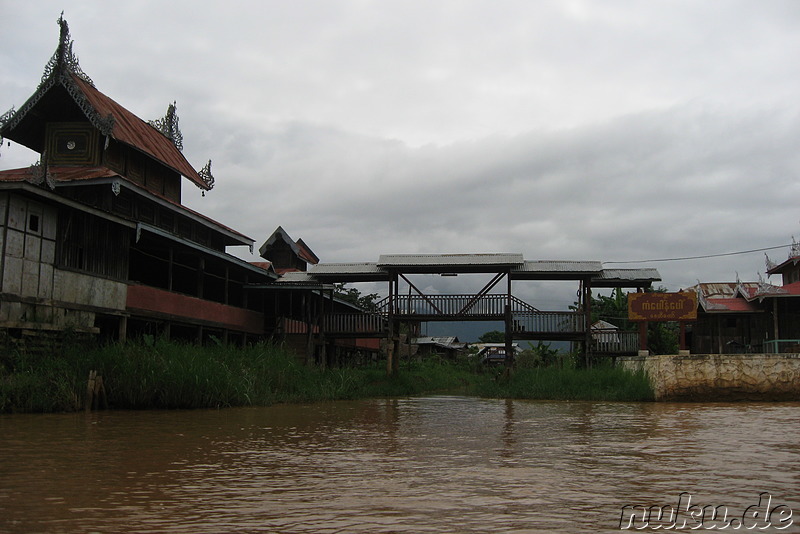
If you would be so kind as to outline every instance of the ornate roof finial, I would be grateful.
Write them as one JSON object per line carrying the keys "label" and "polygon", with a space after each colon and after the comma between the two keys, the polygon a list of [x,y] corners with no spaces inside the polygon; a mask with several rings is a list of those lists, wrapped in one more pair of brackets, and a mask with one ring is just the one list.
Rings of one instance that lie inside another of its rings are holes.
{"label": "ornate roof finial", "polygon": [[60,37],[58,47],[46,66],[40,83],[40,87],[46,84],[51,77],[57,77],[69,72],[74,74],[87,83],[94,86],[93,81],[84,73],[80,67],[77,56],[73,52],[73,42],[71,38],[67,21],[63,18],[63,10],[57,22],[60,26]]}
{"label": "ornate roof finial", "polygon": [[211,161],[210,158],[208,162],[198,173],[200,177],[207,186],[208,190],[213,189],[215,182],[213,175],[211,173]]}
{"label": "ornate roof finial", "polygon": [[148,123],[155,128],[172,141],[177,148],[182,151],[183,147],[182,142],[182,133],[181,133],[178,125],[179,121],[176,110],[177,110],[176,103],[175,101],[168,106],[166,114],[162,119],[153,120]]}
{"label": "ornate roof finial", "polygon": [[792,238],[792,242],[789,255],[789,259],[800,257],[800,244],[797,243],[793,235]]}
{"label": "ornate roof finial", "polygon": [[775,268],[778,264],[772,261],[769,257],[765,251],[765,260],[766,270],[769,271]]}
{"label": "ornate roof finial", "polygon": [[15,115],[15,110],[13,106],[13,107],[0,116],[0,151],[5,140],[4,139],[2,133],[6,123],[10,122],[11,118]]}

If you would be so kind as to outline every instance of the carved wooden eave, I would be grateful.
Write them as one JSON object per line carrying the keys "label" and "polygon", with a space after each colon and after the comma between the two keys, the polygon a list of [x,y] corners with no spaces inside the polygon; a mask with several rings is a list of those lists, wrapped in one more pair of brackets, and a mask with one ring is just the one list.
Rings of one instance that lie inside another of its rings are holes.
{"label": "carved wooden eave", "polygon": [[183,137],[178,125],[179,121],[177,114],[177,109],[176,102],[174,102],[168,106],[167,111],[164,117],[153,121],[149,121],[149,124],[155,128],[171,141],[181,152],[183,149]]}
{"label": "carved wooden eave", "polygon": [[95,110],[77,84],[76,78],[94,87],[94,83],[81,69],[77,57],[73,51],[73,42],[70,36],[68,25],[62,14],[58,21],[60,28],[60,37],[59,44],[54,54],[48,62],[39,85],[34,93],[18,111],[10,110],[0,118],[0,138],[3,138],[18,125],[49,90],[56,85],[60,85],[65,88],[92,125],[100,131],[106,138],[113,136],[115,118],[110,114],[103,116]]}
{"label": "carved wooden eave", "polygon": [[206,185],[208,190],[213,189],[215,182],[215,180],[211,172],[211,160],[209,159],[207,164],[198,172],[199,177],[201,178]]}

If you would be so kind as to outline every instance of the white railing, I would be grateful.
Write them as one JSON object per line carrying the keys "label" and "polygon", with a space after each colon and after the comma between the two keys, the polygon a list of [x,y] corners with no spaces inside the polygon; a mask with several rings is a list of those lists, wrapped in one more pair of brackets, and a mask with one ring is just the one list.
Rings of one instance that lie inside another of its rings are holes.
{"label": "white railing", "polygon": [[639,336],[638,332],[622,332],[617,330],[607,329],[592,329],[592,352],[612,354],[619,353],[637,353],[639,346]]}

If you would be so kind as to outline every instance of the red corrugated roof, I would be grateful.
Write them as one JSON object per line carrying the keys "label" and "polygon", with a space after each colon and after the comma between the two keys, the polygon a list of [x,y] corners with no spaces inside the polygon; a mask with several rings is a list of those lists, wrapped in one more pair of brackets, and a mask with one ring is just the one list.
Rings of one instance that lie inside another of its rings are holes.
{"label": "red corrugated roof", "polygon": [[319,263],[319,259],[307,245],[302,239],[297,239],[296,244],[300,252],[300,257],[305,261],[310,264],[315,265]]}
{"label": "red corrugated roof", "polygon": [[783,262],[768,269],[766,272],[769,275],[780,273],[786,266],[790,264],[795,265],[800,261],[800,257],[791,257]]}
{"label": "red corrugated roof", "polygon": [[[92,179],[109,178],[119,178],[127,182],[132,183],[118,173],[105,167],[59,166],[47,166],[48,173],[53,181],[59,182],[87,181]],[[240,238],[249,245],[252,243],[253,239],[198,212],[168,198],[149,191],[147,192],[183,211],[187,212],[212,224]],[[0,171],[0,182],[30,182],[33,176],[30,167]]]}
{"label": "red corrugated roof", "polygon": [[[60,166],[48,166],[47,169],[51,179],[57,182],[67,182],[119,176],[116,172],[104,167],[82,167]],[[13,169],[0,171],[0,181],[13,182],[26,181],[30,181],[32,177],[31,168],[27,168]]]}
{"label": "red corrugated roof", "polygon": [[173,142],[152,126],[138,117],[82,79],[72,72],[70,75],[73,81],[99,115],[106,118],[110,113],[114,118],[112,136],[117,140],[140,150],[148,154],[187,178],[200,188],[208,190],[208,186],[186,159]]}
{"label": "red corrugated roof", "polygon": [[788,293],[788,294],[793,296],[800,295],[800,282],[796,282],[782,286],[780,287]]}
{"label": "red corrugated roof", "polygon": [[250,264],[254,266],[268,271],[271,270],[271,262],[249,262]]}
{"label": "red corrugated roof", "polygon": [[725,312],[756,312],[760,311],[758,307],[742,298],[708,298],[706,300],[708,304],[706,311]]}

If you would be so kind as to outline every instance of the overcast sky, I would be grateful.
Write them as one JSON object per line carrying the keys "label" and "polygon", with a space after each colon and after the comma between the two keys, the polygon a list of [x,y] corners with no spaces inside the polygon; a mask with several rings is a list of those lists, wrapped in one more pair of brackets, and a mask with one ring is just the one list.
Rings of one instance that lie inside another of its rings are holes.
{"label": "overcast sky", "polygon": [[[184,187],[184,203],[262,243],[280,225],[295,239],[302,238],[324,262],[375,261],[384,253],[447,253],[520,252],[527,258],[640,262],[606,267],[650,266],[659,270],[669,291],[704,281],[755,280],[764,270],[764,252],[693,261],[647,262],[643,260],[719,254],[788,244],[800,231],[800,149],[800,1],[726,1],[582,1],[357,0],[283,1],[49,1],[23,2],[0,0],[0,112],[22,105],[33,92],[58,42],[57,20],[63,8],[81,65],[99,89],[145,120],[163,117],[168,104],[176,99],[186,157],[198,169],[212,158],[216,187],[203,198],[193,185]],[[30,165],[37,156],[14,144],[0,148],[0,169]],[[541,290],[539,308],[563,308],[549,290]],[[788,248],[769,252],[773,260],[785,260]],[[460,279],[432,282],[440,292]]]}

